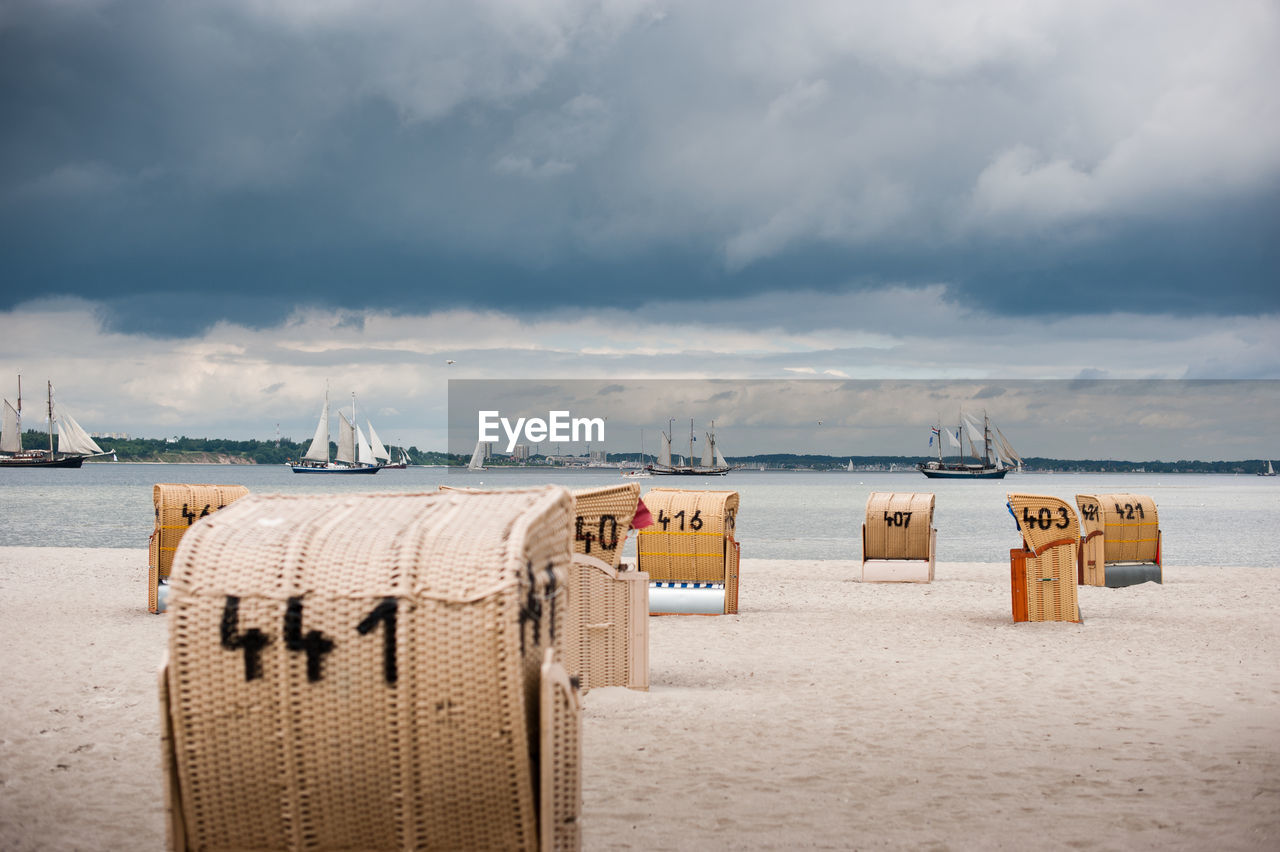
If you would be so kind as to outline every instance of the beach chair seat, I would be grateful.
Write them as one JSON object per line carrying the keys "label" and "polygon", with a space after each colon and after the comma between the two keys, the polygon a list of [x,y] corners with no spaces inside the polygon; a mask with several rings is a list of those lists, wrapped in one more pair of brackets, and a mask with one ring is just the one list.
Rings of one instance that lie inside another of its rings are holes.
{"label": "beach chair seat", "polygon": [[1058,621],[1079,622],[1076,562],[1079,543],[1079,525],[1074,508],[1064,501],[1055,497],[1039,495],[1008,494],[1008,506],[1022,535],[1022,547],[1010,550],[1011,568],[1011,590],[1014,621]]}
{"label": "beach chair seat", "polygon": [[581,775],[581,712],[576,691],[559,660],[565,625],[564,593],[571,554],[573,498],[561,487],[485,493],[252,495],[193,525],[181,542],[173,564],[168,656],[161,682],[171,846],[177,850],[317,849],[572,849],[580,847]]}
{"label": "beach chair seat", "polygon": [[148,544],[148,610],[153,613],[165,612],[167,600],[167,585],[174,554],[184,533],[196,521],[248,494],[249,488],[238,485],[219,485],[160,483],[153,486],[153,500],[155,515],[155,527]]}
{"label": "beach chair seat", "polygon": [[644,501],[656,523],[638,532],[637,555],[639,569],[648,575],[650,583],[650,614],[736,614],[738,610],[740,548],[734,537],[740,496],[735,491],[697,491],[655,487],[644,494]]}
{"label": "beach chair seat", "polygon": [[1082,536],[1079,560],[1078,577],[1081,584],[1116,588],[1148,582],[1162,583],[1162,539],[1155,501],[1146,495],[1120,494],[1075,495],[1082,522]]}
{"label": "beach chair seat", "polygon": [[937,530],[931,526],[936,496],[931,493],[903,493],[873,492],[867,499],[865,520],[862,526],[862,582],[908,582],[927,583],[933,580],[934,574]]}

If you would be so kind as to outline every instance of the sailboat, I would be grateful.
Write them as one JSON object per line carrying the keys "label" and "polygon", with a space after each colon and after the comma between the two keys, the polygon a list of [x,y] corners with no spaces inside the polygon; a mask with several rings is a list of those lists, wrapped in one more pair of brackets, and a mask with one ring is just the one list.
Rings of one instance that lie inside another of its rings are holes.
{"label": "sailboat", "polygon": [[478,440],[467,468],[470,471],[482,471],[486,469],[483,465],[486,455],[484,442]]}
{"label": "sailboat", "polygon": [[[935,427],[930,441],[938,443],[938,459],[917,464],[915,468],[929,478],[964,479],[1002,479],[1010,470],[1021,469],[1022,460],[997,427],[992,424],[984,411],[981,428],[973,417],[961,413],[961,423],[954,432],[949,428]],[[943,459],[942,438],[943,434],[960,455],[956,460],[948,461]],[[969,454],[963,452],[966,438],[969,444]],[[970,457],[976,458],[977,462],[969,461]]]}
{"label": "sailboat", "polygon": [[339,435],[337,452],[332,462],[329,458],[329,406],[328,389],[326,388],[323,409],[312,441],[301,463],[291,465],[294,473],[376,474],[381,468],[361,430],[355,425],[356,415],[355,393],[352,394],[352,412],[350,420],[346,417],[345,412],[339,411]]}
{"label": "sailboat", "polygon": [[643,428],[640,434],[640,467],[636,468],[629,468],[622,471],[621,475],[626,478],[647,478],[653,476],[649,469],[643,466],[645,457],[644,451]]}
{"label": "sailboat", "polygon": [[1266,471],[1257,473],[1260,476],[1270,477],[1277,476],[1273,468],[1271,460],[1267,460],[1266,465]]}
{"label": "sailboat", "polygon": [[849,472],[854,472],[855,468],[853,463],[851,459],[849,459],[847,464],[846,471]]}
{"label": "sailboat", "polygon": [[[21,412],[22,408],[21,383],[19,376],[17,408],[4,399],[3,423],[0,433],[0,467],[42,467],[81,468],[84,459],[99,456],[112,455],[114,451],[104,451],[64,408],[55,413],[52,395],[52,384],[48,383],[49,446],[47,450],[23,450],[21,440]],[[55,424],[58,432],[57,448],[55,451],[53,434]]]}
{"label": "sailboat", "polygon": [[[394,461],[390,461],[390,455],[389,453],[387,462],[383,464],[383,469],[406,469],[409,465],[409,458],[405,450],[401,447],[397,447],[398,458]],[[370,423],[370,430],[372,434],[372,426]]]}
{"label": "sailboat", "polygon": [[[662,438],[657,462],[646,467],[653,475],[725,475],[733,469],[723,457],[716,442],[713,420],[709,432],[705,433],[705,440],[700,464],[672,464],[671,435],[674,420],[670,420],[668,432],[661,432]],[[694,457],[693,448],[695,440],[693,420],[690,419],[690,449],[688,457],[691,463]]]}

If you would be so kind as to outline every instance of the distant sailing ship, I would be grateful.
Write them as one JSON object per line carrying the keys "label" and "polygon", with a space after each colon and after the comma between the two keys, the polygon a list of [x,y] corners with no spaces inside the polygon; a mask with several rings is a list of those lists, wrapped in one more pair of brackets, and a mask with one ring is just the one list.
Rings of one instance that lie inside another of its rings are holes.
{"label": "distant sailing ship", "polygon": [[[390,455],[388,452],[387,461],[381,466],[385,469],[406,469],[409,465],[409,457],[402,447],[397,449],[399,458],[393,462],[390,459]],[[377,448],[375,445],[373,448],[376,454]],[[370,430],[372,434],[372,426],[370,423]]]}
{"label": "distant sailing ship", "polygon": [[[1022,460],[997,427],[992,424],[984,411],[981,428],[973,417],[961,413],[961,423],[953,433],[950,428],[942,429],[940,424],[932,430],[931,445],[936,439],[938,446],[938,459],[916,464],[917,469],[928,478],[959,479],[1001,479],[1011,470],[1021,468]],[[959,453],[959,457],[952,461],[945,461],[943,457],[942,440],[943,434]],[[963,452],[966,438],[969,446],[969,454]],[[967,458],[977,458],[975,463]]]}
{"label": "distant sailing ship", "polygon": [[1258,473],[1259,476],[1272,477],[1277,476],[1273,468],[1271,460],[1267,460],[1266,465],[1266,470]]}
{"label": "distant sailing ship", "polygon": [[[21,412],[22,408],[21,381],[19,376],[17,408],[4,399],[3,425],[0,429],[0,467],[41,467],[80,468],[86,458],[108,455],[113,451],[104,451],[98,445],[65,409],[55,410],[52,393],[52,385],[49,381],[47,407],[49,422],[48,438],[49,446],[47,450],[24,450],[21,441]],[[54,446],[54,429],[56,425],[58,435],[56,452]]]}
{"label": "distant sailing ship", "polygon": [[477,441],[467,468],[470,471],[483,471],[486,469],[483,464],[486,457],[486,447],[484,441]]}
{"label": "distant sailing ship", "polygon": [[356,420],[355,393],[352,394],[352,415],[349,421],[344,412],[339,411],[339,436],[336,453],[332,462],[329,458],[329,399],[326,387],[323,409],[312,441],[301,463],[291,465],[293,472],[311,474],[375,474],[383,467],[379,459],[388,460],[389,456],[369,422],[370,433],[376,446],[371,446],[358,425],[354,425]]}
{"label": "distant sailing ship", "polygon": [[[648,465],[645,469],[655,475],[724,475],[734,469],[723,457],[716,442],[713,420],[709,432],[705,433],[705,440],[701,457],[701,464],[673,464],[671,448],[671,434],[674,420],[670,420],[668,432],[661,432],[662,437],[657,463]],[[688,457],[691,463],[694,456],[693,447],[696,440],[692,418],[690,424],[690,449]]]}

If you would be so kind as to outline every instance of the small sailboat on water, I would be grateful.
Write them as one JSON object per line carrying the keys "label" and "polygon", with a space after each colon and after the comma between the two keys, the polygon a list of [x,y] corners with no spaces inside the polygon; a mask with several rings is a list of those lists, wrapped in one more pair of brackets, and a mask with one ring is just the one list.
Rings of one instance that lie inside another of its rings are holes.
{"label": "small sailboat on water", "polygon": [[644,465],[644,434],[642,429],[640,433],[640,459],[638,463],[639,467],[632,467],[624,469],[621,474],[624,478],[648,478],[653,475]]}
{"label": "small sailboat on water", "polygon": [[467,468],[470,471],[481,471],[485,470],[483,463],[486,457],[486,448],[484,442],[477,441]]}
{"label": "small sailboat on water", "polygon": [[[21,423],[22,401],[20,376],[16,409],[6,398],[3,402],[3,424],[0,428],[0,467],[41,467],[80,468],[85,459],[99,456],[114,455],[113,451],[104,451],[65,409],[55,410],[51,382],[48,383],[47,409],[49,421],[48,437],[49,443],[48,449],[24,450],[22,446]],[[57,448],[53,447],[55,427],[57,432]]]}
{"label": "small sailboat on water", "polygon": [[1258,473],[1259,476],[1270,477],[1277,476],[1273,468],[1271,460],[1266,460],[1266,470]]}
{"label": "small sailboat on water", "polygon": [[[343,474],[375,474],[381,469],[381,465],[373,449],[356,423],[356,400],[353,392],[351,419],[347,418],[345,412],[339,411],[339,436],[336,453],[332,462],[329,458],[329,401],[327,387],[323,407],[312,442],[300,463],[291,465],[293,472],[311,474],[320,473]],[[376,436],[370,423],[370,431]],[[386,455],[384,447],[381,452]]]}

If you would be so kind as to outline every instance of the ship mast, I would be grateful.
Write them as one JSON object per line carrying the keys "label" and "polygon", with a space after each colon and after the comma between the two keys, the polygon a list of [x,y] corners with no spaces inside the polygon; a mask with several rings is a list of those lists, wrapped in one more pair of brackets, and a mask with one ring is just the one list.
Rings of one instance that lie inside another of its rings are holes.
{"label": "ship mast", "polygon": [[48,391],[48,419],[49,427],[48,431],[49,451],[51,461],[54,456],[54,447],[53,434],[54,422],[53,415],[52,392],[51,380],[47,381]]}

